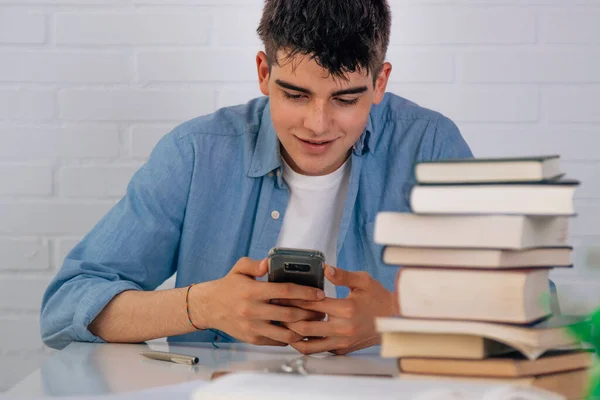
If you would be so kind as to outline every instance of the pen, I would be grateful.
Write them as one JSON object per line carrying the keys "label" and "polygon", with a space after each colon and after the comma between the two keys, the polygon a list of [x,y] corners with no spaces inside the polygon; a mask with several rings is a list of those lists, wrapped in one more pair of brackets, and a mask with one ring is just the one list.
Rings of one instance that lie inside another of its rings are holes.
{"label": "pen", "polygon": [[166,352],[154,351],[145,351],[140,353],[141,355],[151,359],[159,360],[164,361],[168,361],[181,364],[189,365],[193,365],[198,363],[199,361],[198,357],[180,354]]}

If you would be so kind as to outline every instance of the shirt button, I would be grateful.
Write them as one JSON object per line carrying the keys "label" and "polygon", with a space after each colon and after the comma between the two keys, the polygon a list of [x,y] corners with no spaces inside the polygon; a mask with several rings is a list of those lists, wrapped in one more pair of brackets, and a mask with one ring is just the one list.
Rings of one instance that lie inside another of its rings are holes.
{"label": "shirt button", "polygon": [[277,169],[276,174],[278,176],[282,175],[281,174],[281,170],[279,169]]}
{"label": "shirt button", "polygon": [[268,173],[269,178],[270,177],[273,177],[274,175],[272,171]]}
{"label": "shirt button", "polygon": [[272,219],[276,220],[279,219],[280,215],[281,214],[277,211],[275,210],[271,212],[271,215]]}

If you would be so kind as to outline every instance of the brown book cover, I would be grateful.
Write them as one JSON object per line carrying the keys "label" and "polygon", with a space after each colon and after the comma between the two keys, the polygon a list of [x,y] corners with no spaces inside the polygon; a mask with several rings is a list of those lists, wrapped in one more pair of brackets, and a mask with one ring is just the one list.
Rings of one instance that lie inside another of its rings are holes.
{"label": "brown book cover", "polygon": [[536,376],[588,368],[592,365],[592,353],[587,351],[551,351],[535,360],[528,360],[519,353],[512,353],[499,356],[495,356],[480,360],[451,359],[443,358],[402,358],[398,360],[399,371],[405,373],[463,376],[502,377],[517,377]]}
{"label": "brown book cover", "polygon": [[381,356],[385,358],[426,357],[450,359],[467,359],[480,360],[495,355],[503,354],[514,352],[513,348],[504,344],[478,336],[454,334],[447,335],[441,334],[406,333],[402,332],[382,332]]}
{"label": "brown book cover", "polygon": [[496,384],[508,384],[534,387],[556,393],[564,397],[568,400],[583,400],[584,398],[589,377],[589,369],[580,369],[576,370],[544,375],[528,377],[505,378],[478,377],[431,375],[427,374],[400,374],[398,379],[408,379],[412,380],[419,379],[450,380],[455,381],[476,382]]}

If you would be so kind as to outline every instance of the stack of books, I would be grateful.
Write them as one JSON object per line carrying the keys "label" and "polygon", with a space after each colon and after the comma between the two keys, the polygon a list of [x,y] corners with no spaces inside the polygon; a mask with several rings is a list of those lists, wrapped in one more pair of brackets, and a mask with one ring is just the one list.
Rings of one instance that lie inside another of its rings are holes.
{"label": "stack of books", "polygon": [[375,242],[383,246],[383,263],[400,267],[396,281],[399,316],[376,319],[377,328],[382,336],[382,356],[397,358],[401,377],[468,379],[529,385],[555,392],[570,400],[583,397],[592,355],[582,349],[566,327],[581,320],[581,317],[556,315],[551,308],[552,296],[549,277],[551,268],[571,268],[571,248],[568,244],[569,220],[574,216],[573,197],[579,181],[563,179],[558,155],[526,158],[455,160],[419,163],[415,167],[416,184],[409,195],[413,213],[380,212],[377,216],[374,235]]}

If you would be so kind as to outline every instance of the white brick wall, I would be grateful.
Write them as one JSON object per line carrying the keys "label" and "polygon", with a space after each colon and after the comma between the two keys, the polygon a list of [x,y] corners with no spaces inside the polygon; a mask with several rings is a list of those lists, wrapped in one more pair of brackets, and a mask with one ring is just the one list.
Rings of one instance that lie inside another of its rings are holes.
{"label": "white brick wall", "polygon": [[6,237],[0,239],[0,252],[3,260],[0,266],[0,271],[16,272],[23,271],[39,270],[41,271],[49,269],[49,249],[47,241],[39,238],[14,238]]}
{"label": "white brick wall", "polygon": [[[46,36],[46,18],[44,13],[36,11],[20,10],[13,10],[6,8],[0,14],[0,42],[8,44],[39,44],[44,43]],[[6,2],[2,0],[1,4]]]}
{"label": "white brick wall", "polygon": [[131,178],[140,165],[134,166],[121,166],[115,167],[111,166],[93,167],[65,167],[60,171],[59,183],[60,189],[58,194],[66,197],[95,198],[120,198],[125,191],[128,183]]}
{"label": "white brick wall", "polygon": [[176,121],[188,119],[201,114],[211,112],[214,108],[214,89],[204,88],[195,90],[181,89],[139,89],[135,88],[117,89],[78,89],[64,89],[59,92],[58,101],[60,109],[60,117],[65,120],[90,121]]}
{"label": "white brick wall", "polygon": [[2,120],[15,121],[21,120],[28,121],[48,121],[54,119],[56,115],[56,106],[55,95],[54,90],[44,89],[13,88],[9,87],[5,89],[0,89],[0,117]]}
{"label": "white brick wall", "polygon": [[[260,95],[256,83],[254,56],[260,45],[255,32],[262,4],[262,0],[0,0],[0,256],[0,392],[32,369],[47,355],[40,342],[38,316],[42,292],[68,252],[122,194],[130,178],[162,136],[179,122]],[[596,0],[392,0],[393,31],[388,58],[394,66],[389,90],[447,114],[455,120],[478,156],[520,154],[561,153],[568,173],[584,182],[577,192],[578,219],[573,223],[572,242],[576,248],[576,269],[555,273],[562,301],[568,311],[582,311],[600,304],[600,114],[600,2]]]}
{"label": "white brick wall", "polygon": [[207,45],[211,26],[211,16],[200,10],[194,12],[176,13],[154,12],[112,12],[92,13],[80,12],[56,13],[54,17],[56,45],[82,45],[95,46],[118,45]]}
{"label": "white brick wall", "polygon": [[[32,51],[3,51],[0,67],[0,78],[2,82],[42,83],[46,82],[75,83],[112,83],[127,82],[129,77],[129,55],[125,52],[109,52],[59,51],[52,52],[36,50]],[[82,65],[89,66],[81,69]]]}

